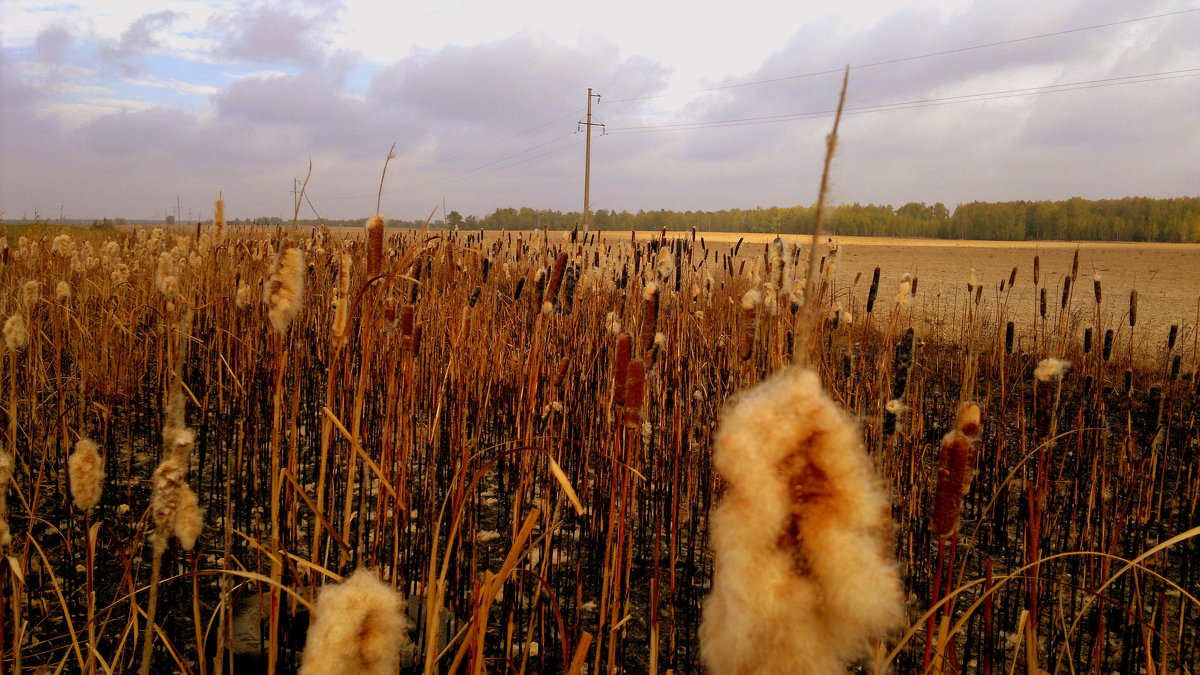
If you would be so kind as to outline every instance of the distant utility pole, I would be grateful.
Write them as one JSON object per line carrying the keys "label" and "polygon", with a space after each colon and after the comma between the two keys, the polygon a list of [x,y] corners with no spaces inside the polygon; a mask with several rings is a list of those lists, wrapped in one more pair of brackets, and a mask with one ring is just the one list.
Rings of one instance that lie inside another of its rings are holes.
{"label": "distant utility pole", "polygon": [[586,127],[585,160],[585,175],[582,220],[584,236],[588,233],[590,210],[590,168],[591,136],[592,126],[604,127],[604,124],[592,123],[592,99],[595,97],[597,104],[600,100],[600,94],[593,94],[593,88],[588,88],[587,101],[587,111],[586,122],[578,123]]}

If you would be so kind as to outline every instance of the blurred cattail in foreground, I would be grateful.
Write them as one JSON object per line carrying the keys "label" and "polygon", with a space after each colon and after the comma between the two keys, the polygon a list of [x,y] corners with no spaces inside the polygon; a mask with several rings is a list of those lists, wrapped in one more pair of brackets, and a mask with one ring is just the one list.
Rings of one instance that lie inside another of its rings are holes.
{"label": "blurred cattail in foreground", "polygon": [[702,659],[713,675],[744,673],[843,673],[846,662],[865,654],[869,641],[896,627],[903,618],[901,582],[889,558],[889,502],[854,425],[822,389],[814,372],[789,369],[777,374],[737,398],[725,410],[715,438],[714,465],[727,482],[725,496],[712,517],[712,543],[716,560],[713,589],[705,602],[700,634]]}
{"label": "blurred cattail in foreground", "polygon": [[413,647],[407,634],[408,620],[403,611],[403,599],[393,588],[378,580],[373,572],[364,568],[357,571],[340,584],[327,586],[319,592],[299,671],[300,675],[332,675],[346,673],[365,675],[388,675],[398,670],[403,652],[413,652]]}
{"label": "blurred cattail in foreground", "polygon": [[68,457],[68,468],[70,491],[76,508],[87,511],[99,503],[105,476],[103,459],[99,453],[97,443],[88,439],[80,439],[75,446],[75,451]]}

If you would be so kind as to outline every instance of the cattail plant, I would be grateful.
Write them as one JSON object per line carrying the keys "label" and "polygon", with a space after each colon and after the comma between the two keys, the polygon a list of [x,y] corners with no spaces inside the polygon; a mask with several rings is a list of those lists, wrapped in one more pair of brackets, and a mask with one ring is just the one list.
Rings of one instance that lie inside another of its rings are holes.
{"label": "cattail plant", "polygon": [[888,553],[888,501],[853,424],[822,390],[815,372],[790,369],[778,373],[735,399],[723,412],[715,441],[714,466],[726,481],[726,492],[712,517],[711,534],[716,563],[712,591],[706,599],[700,631],[701,656],[709,672],[718,675],[750,673],[833,673],[864,652],[869,640],[892,630],[904,615],[900,581]]}
{"label": "cattail plant", "polygon": [[[942,437],[938,466],[937,478],[930,521],[931,528],[938,537],[938,548],[936,569],[931,590],[930,603],[935,604],[941,600],[943,593],[942,579],[946,571],[946,547],[948,539],[957,535],[962,499],[967,493],[975,471],[976,455],[976,443],[981,429],[980,422],[981,418],[979,406],[972,402],[965,402],[959,405],[954,428]],[[926,622],[925,668],[928,669],[934,650],[934,633],[938,615],[949,610],[944,610],[930,615]],[[939,657],[945,646],[939,643],[937,650]]]}
{"label": "cattail plant", "polygon": [[323,587],[318,595],[299,670],[300,675],[337,675],[351,672],[366,675],[390,675],[398,671],[403,655],[411,659],[414,648],[408,635],[410,624],[403,611],[404,599],[395,589],[379,580],[373,572],[363,567],[340,583]]}
{"label": "cattail plant", "polygon": [[178,425],[182,414],[182,403],[176,393],[169,406],[167,426],[163,429],[164,457],[153,474],[150,512],[155,528],[150,535],[152,554],[150,590],[140,670],[140,675],[148,675],[151,669],[154,632],[162,559],[172,535],[178,539],[185,550],[192,550],[202,526],[197,497],[186,481],[188,460],[195,442],[195,431]]}

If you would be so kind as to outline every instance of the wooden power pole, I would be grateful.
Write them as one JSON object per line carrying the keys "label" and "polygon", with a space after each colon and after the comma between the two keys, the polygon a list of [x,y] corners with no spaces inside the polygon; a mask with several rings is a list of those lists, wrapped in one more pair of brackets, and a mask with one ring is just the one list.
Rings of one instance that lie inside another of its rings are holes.
{"label": "wooden power pole", "polygon": [[605,126],[601,124],[593,124],[592,119],[592,101],[594,97],[598,103],[600,99],[600,94],[593,94],[593,89],[589,87],[587,97],[587,105],[586,122],[581,122],[585,127],[586,131],[585,154],[585,175],[582,220],[582,228],[585,236],[587,235],[590,216],[590,170],[591,136],[592,126]]}

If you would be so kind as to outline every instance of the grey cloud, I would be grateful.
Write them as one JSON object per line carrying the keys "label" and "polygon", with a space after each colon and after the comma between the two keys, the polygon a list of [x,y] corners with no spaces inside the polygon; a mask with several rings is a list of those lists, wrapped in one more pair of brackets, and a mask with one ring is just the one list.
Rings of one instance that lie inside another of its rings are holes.
{"label": "grey cloud", "polygon": [[602,41],[591,41],[577,49],[525,31],[506,39],[472,47],[450,46],[436,52],[419,51],[377,74],[371,86],[370,97],[383,105],[412,108],[431,120],[512,125],[533,123],[583,107],[588,85],[602,90],[620,82],[623,89],[641,92],[660,90],[665,80],[663,67],[653,62],[639,58],[622,60],[616,46]]}
{"label": "grey cloud", "polygon": [[71,33],[65,26],[58,24],[48,27],[39,33],[35,39],[35,52],[39,61],[43,63],[54,64],[62,63],[66,52],[73,40]]}
{"label": "grey cloud", "polygon": [[184,15],[178,12],[164,10],[142,16],[133,22],[117,41],[106,41],[97,45],[96,52],[99,58],[119,68],[128,75],[139,74],[142,69],[142,57],[144,53],[157,47],[159,43],[155,36],[156,32],[168,27]]}
{"label": "grey cloud", "polygon": [[210,21],[209,30],[217,41],[216,55],[222,58],[270,64],[292,64],[309,67],[320,64],[325,57],[329,47],[324,35],[340,9],[339,2],[309,3],[318,9],[314,12],[299,12],[282,4],[262,4],[252,7],[244,7],[236,13],[217,16]]}

